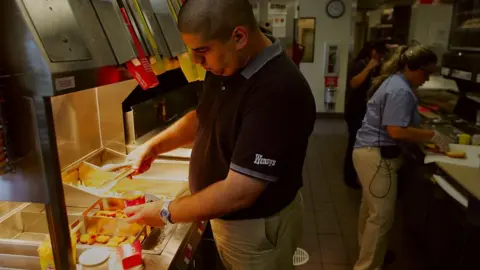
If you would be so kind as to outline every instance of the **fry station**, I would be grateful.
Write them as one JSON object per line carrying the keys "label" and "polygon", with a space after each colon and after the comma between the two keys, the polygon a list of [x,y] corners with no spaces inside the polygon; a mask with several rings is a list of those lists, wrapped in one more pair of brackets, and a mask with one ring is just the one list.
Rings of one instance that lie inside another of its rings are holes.
{"label": "fry station", "polygon": [[108,262],[107,269],[192,269],[193,257],[205,228],[205,223],[167,225],[161,228],[154,228],[136,223],[130,224],[122,210],[127,206],[165,198],[171,199],[188,193],[188,173],[190,150],[188,146],[158,157],[148,172],[130,179],[128,166],[122,166],[127,154],[196,106],[198,89],[205,71],[192,64],[190,55],[176,27],[176,20],[181,4],[179,0],[120,0],[106,1],[75,0],[9,0],[3,2],[1,20],[4,45],[1,56],[0,81],[0,120],[2,151],[2,165],[0,179],[0,269],[73,269],[80,264],[85,268]]}

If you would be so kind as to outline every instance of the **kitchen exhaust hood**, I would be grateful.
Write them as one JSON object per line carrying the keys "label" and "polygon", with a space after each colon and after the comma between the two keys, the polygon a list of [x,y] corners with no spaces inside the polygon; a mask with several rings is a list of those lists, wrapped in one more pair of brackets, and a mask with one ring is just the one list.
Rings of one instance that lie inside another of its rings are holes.
{"label": "kitchen exhaust hood", "polygon": [[33,96],[52,96],[91,88],[132,78],[122,64],[138,61],[142,56],[150,61],[154,58],[160,63],[162,59],[175,57],[186,52],[186,48],[176,27],[172,6],[171,0],[4,0],[2,4],[2,12],[0,19],[3,47],[0,53],[0,81],[9,80],[8,85],[16,85],[20,94]]}

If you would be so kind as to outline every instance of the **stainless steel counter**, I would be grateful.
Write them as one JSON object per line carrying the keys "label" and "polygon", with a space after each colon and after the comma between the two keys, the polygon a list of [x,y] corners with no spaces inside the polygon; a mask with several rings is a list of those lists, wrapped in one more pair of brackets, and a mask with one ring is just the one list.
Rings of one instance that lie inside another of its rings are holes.
{"label": "stainless steel counter", "polygon": [[[44,210],[41,206],[32,204],[22,204],[21,207],[16,206],[15,210],[0,217],[0,267],[22,269],[40,269],[37,249],[48,234],[48,230]],[[143,245],[144,249],[143,251],[144,261],[146,269],[186,269],[190,262],[203,233],[205,227],[205,223],[190,223],[174,225],[166,228],[162,230],[162,236],[159,234],[154,236],[160,239],[152,246],[149,247],[146,240]],[[68,209],[68,218],[72,221],[77,219],[81,215],[77,214],[83,209]],[[87,245],[77,245],[77,258],[84,251],[91,247]],[[154,229],[150,235],[152,236],[159,229]],[[111,254],[115,254],[114,249]]]}
{"label": "stainless steel counter", "polygon": [[[473,168],[457,165],[438,162],[435,164],[447,175],[456,182],[475,198],[480,200],[480,182],[478,181],[480,178],[480,168]],[[435,120],[430,120],[428,126],[429,128],[437,130],[453,139],[456,139],[458,134],[463,133],[463,131],[456,128],[451,125],[442,123],[439,120],[437,125]],[[427,119],[441,119],[441,116],[432,112],[421,112],[422,116]]]}
{"label": "stainless steel counter", "polygon": [[[40,269],[37,249],[48,234],[48,229],[44,204],[5,202],[0,202],[0,267],[20,269]],[[186,269],[191,261],[194,252],[200,241],[205,227],[205,223],[191,223],[187,224],[170,225],[160,229],[153,229],[151,235],[144,240],[142,248],[146,269]],[[160,160],[155,161],[148,172],[131,180],[121,181],[111,189],[115,192],[132,189],[144,191],[165,198],[171,199],[188,194],[188,160]],[[85,209],[101,197],[73,185],[64,183],[64,189],[68,218],[70,224],[80,218]],[[107,163],[120,160],[118,155],[110,151],[100,151],[86,157],[83,162],[88,162],[96,166],[101,166]],[[78,244],[77,249],[77,257],[91,246]],[[74,163],[65,170],[75,168]],[[117,269],[117,266],[112,266],[112,269]],[[112,254],[116,253],[112,248]]]}
{"label": "stainless steel counter", "polygon": [[187,224],[179,224],[168,244],[160,255],[150,255],[148,254],[144,256],[144,261],[146,269],[187,269],[188,265],[191,261],[194,253],[201,239],[203,231],[197,224],[191,223]]}
{"label": "stainless steel counter", "polygon": [[[41,205],[29,204],[22,204],[21,207],[17,206],[13,211],[3,215],[0,219],[0,267],[22,269],[40,269],[37,249],[48,234],[48,230],[44,210]],[[186,269],[194,249],[198,244],[203,233],[204,225],[191,223],[187,224],[180,224],[165,228],[161,231],[170,230],[162,235],[158,234],[158,238],[163,238],[155,242],[154,246],[148,246],[145,240],[143,253],[146,269]],[[83,209],[68,209],[68,217],[72,222],[80,216],[79,213]],[[91,247],[87,245],[77,245],[77,257],[84,251]],[[155,228],[150,235],[151,237],[156,232]],[[190,251],[185,250],[189,247],[192,247]],[[111,253],[115,253],[113,249]]]}
{"label": "stainless steel counter", "polygon": [[[156,270],[179,269],[186,269],[191,261],[191,257],[184,253],[190,254],[191,251],[183,252],[188,245],[193,246],[197,246],[198,243],[192,243],[193,238],[200,240],[201,235],[194,224],[190,223],[191,224],[181,224],[177,226],[177,229],[162,253],[161,255],[147,254],[143,254],[144,265],[146,270]],[[123,270],[121,263],[115,252],[112,252],[110,259],[110,270]],[[199,237],[195,237],[196,230]]]}
{"label": "stainless steel counter", "polygon": [[[196,225],[192,223],[188,224],[181,224],[177,226],[174,234],[167,245],[161,255],[149,254],[143,254],[144,266],[146,270],[156,270],[179,269],[187,269],[188,265],[191,261],[190,251],[186,252],[183,252],[188,245],[196,247],[198,243],[192,243],[192,240],[199,239],[201,238],[201,234]],[[123,270],[120,260],[115,252],[111,251],[110,255],[109,266],[109,270]],[[2,258],[0,255],[0,261]],[[27,269],[33,269],[32,267]]]}
{"label": "stainless steel counter", "polygon": [[[158,158],[170,158],[184,160],[189,160],[191,152],[192,144],[189,144],[169,152],[161,154]],[[130,153],[138,147],[146,142],[164,130],[166,128],[157,128],[147,133],[141,137],[135,140],[135,142],[126,145],[126,149],[127,153]]]}

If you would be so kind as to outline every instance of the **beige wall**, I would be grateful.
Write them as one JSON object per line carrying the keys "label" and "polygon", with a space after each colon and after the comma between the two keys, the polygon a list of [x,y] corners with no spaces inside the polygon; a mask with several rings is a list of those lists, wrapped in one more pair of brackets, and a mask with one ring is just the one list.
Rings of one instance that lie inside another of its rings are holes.
{"label": "beige wall", "polygon": [[343,112],[346,84],[346,80],[349,57],[349,52],[353,44],[352,29],[352,6],[353,2],[350,0],[344,0],[346,8],[345,14],[341,17],[337,19],[330,18],[326,13],[326,8],[327,0],[299,0],[300,8],[299,17],[316,17],[316,23],[314,58],[314,63],[301,63],[300,68],[302,72],[308,81],[312,89],[315,99],[317,108],[317,112],[324,112],[324,64],[325,66],[324,48],[325,42],[332,42],[339,45],[340,54],[339,65],[339,82],[336,100],[336,112]]}

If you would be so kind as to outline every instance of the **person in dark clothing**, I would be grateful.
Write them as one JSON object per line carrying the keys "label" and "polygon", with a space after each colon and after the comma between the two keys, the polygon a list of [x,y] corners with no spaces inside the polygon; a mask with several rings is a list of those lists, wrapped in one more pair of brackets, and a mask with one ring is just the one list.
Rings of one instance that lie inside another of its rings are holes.
{"label": "person in dark clothing", "polygon": [[178,15],[178,27],[185,45],[191,49],[193,62],[204,67],[207,71],[197,108],[187,113],[175,123],[130,153],[127,159],[134,162],[135,174],[141,174],[151,167],[158,155],[188,144],[193,144],[189,166],[188,180],[191,194],[172,200],[158,201],[131,207],[125,209],[129,222],[140,221],[151,226],[160,227],[166,224],[208,221],[211,227],[219,255],[226,269],[274,270],[294,270],[292,258],[301,240],[303,207],[300,190],[303,184],[302,171],[309,139],[314,127],[316,113],[314,97],[307,81],[298,68],[287,56],[279,40],[262,33],[258,26],[249,0],[195,0],[185,2]]}
{"label": "person in dark clothing", "polygon": [[349,135],[348,140],[348,144],[344,164],[344,181],[346,185],[355,189],[361,189],[357,179],[357,175],[353,165],[352,157],[353,147],[357,132],[362,125],[362,121],[366,112],[367,93],[371,86],[372,79],[380,73],[380,65],[384,56],[388,52],[386,41],[383,40],[369,41],[361,50],[353,62],[348,73],[347,90],[345,104],[345,122],[346,120]]}

